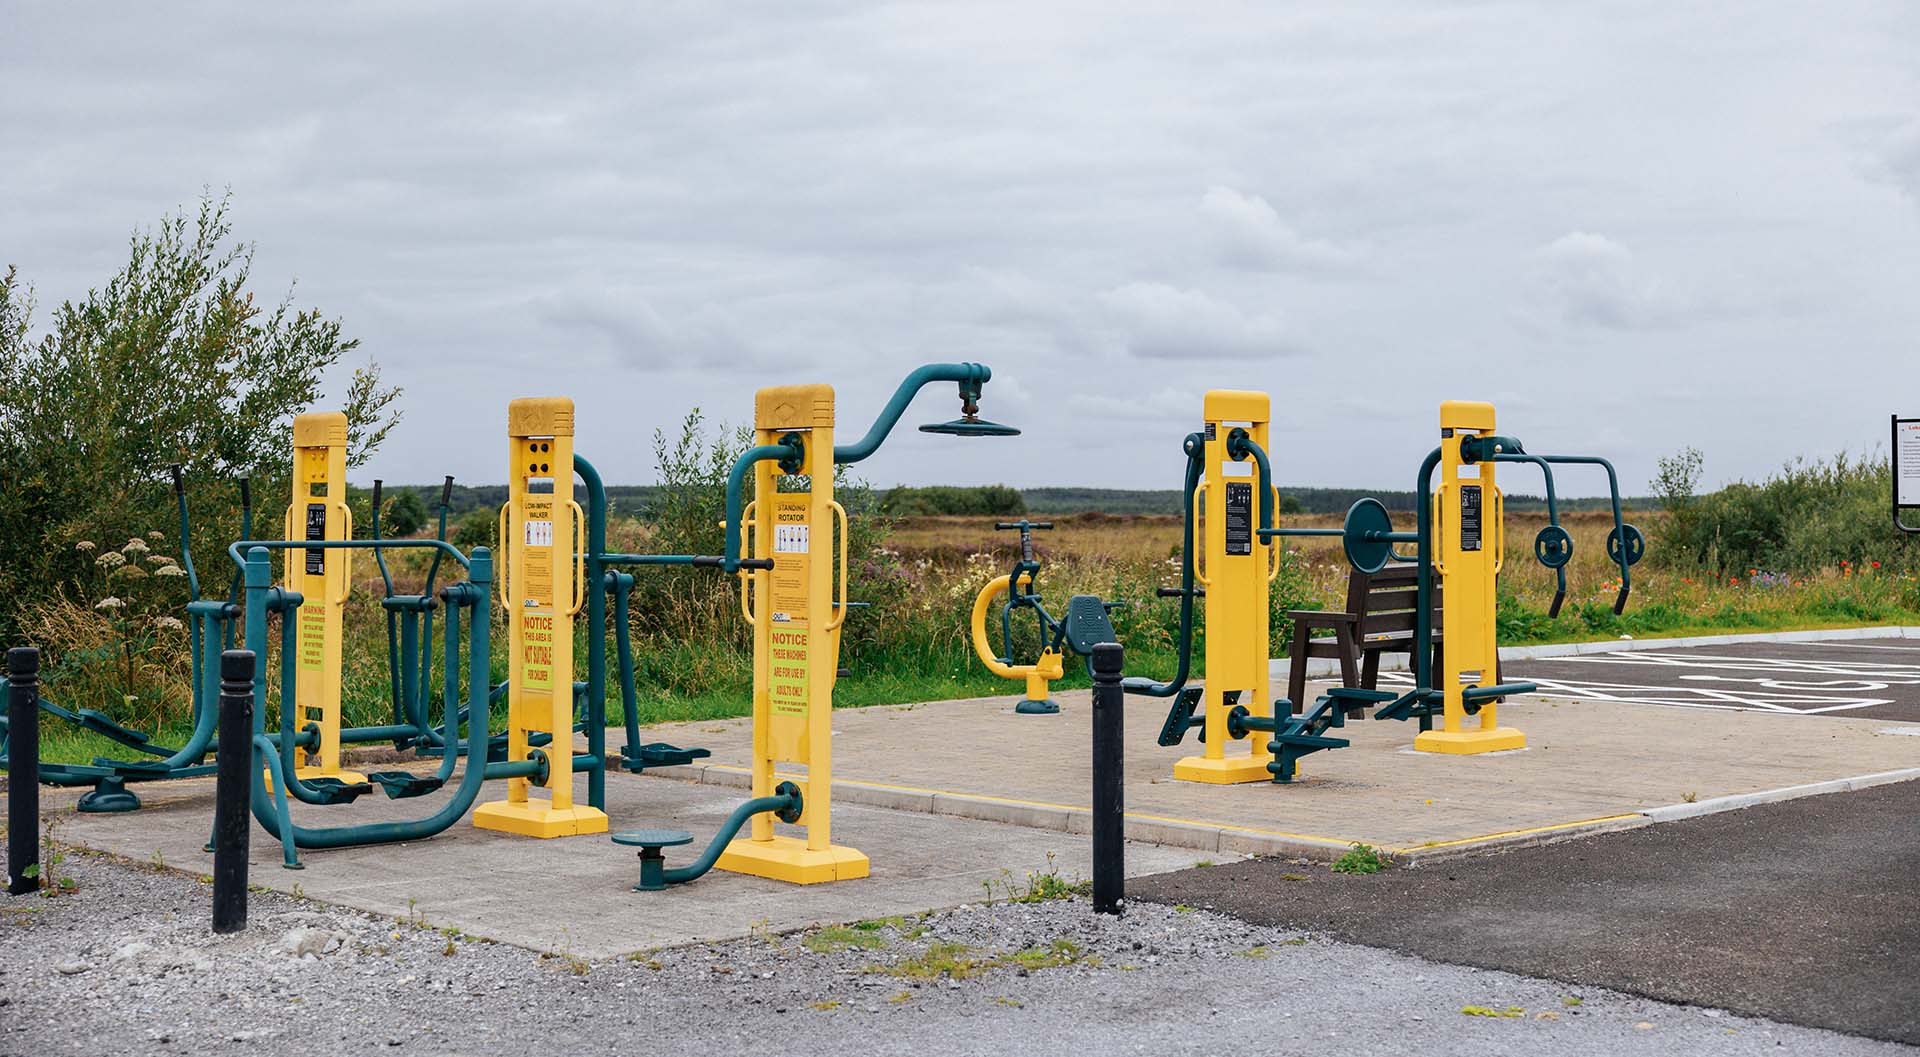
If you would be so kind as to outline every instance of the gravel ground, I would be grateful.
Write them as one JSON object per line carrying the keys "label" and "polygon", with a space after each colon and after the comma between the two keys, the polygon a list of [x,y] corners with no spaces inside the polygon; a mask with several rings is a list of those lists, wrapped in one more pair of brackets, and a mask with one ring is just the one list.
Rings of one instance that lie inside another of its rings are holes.
{"label": "gravel ground", "polygon": [[78,891],[56,898],[0,898],[0,1055],[368,1053],[516,1054],[530,1051],[724,1053],[986,1054],[1079,1048],[1087,1052],[1173,1054],[1222,1052],[1380,1054],[1885,1054],[1914,1052],[1904,1047],[1485,970],[1453,966],[1245,923],[1180,906],[1134,905],[1122,920],[1094,916],[1085,900],[971,907],[858,927],[776,935],[595,963],[453,936],[425,922],[397,922],[265,892],[252,895],[250,930],[232,938],[208,933],[209,885],[191,876],[90,855],[61,864]]}

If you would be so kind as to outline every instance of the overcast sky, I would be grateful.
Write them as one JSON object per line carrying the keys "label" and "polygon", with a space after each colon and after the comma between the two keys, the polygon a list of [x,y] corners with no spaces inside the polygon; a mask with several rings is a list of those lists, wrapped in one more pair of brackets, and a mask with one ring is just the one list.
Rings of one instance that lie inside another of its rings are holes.
{"label": "overcast sky", "polygon": [[[1013,441],[928,437],[909,427],[956,413],[950,385],[925,395],[863,474],[875,483],[993,482],[1174,488],[1206,388],[1253,388],[1275,396],[1275,475],[1284,483],[1409,488],[1444,398],[1493,400],[1504,428],[1538,451],[1607,454],[1640,492],[1658,456],[1690,444],[1705,450],[1708,483],[1765,473],[1793,455],[1884,447],[1889,412],[1920,415],[1920,11],[1913,2],[1542,3],[961,3],[319,4],[295,15],[284,5],[0,3],[0,264],[17,263],[46,309],[110,275],[133,228],[229,187],[239,236],[257,242],[256,283],[336,316],[405,391],[406,420],[363,476],[399,481],[503,480],[505,403],[515,395],[566,394],[578,403],[581,448],[613,483],[652,481],[651,433],[698,404],[717,420],[747,422],[760,384],[824,381],[837,387],[843,434],[863,431],[901,375],[924,360],[981,360],[994,368],[982,412],[1026,430]],[[1538,490],[1516,470],[1508,490]]]}

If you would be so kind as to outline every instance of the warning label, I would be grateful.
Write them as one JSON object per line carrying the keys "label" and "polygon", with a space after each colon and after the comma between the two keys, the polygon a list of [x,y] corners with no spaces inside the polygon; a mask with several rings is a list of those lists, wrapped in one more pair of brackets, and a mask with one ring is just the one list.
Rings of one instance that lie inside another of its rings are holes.
{"label": "warning label", "polygon": [[805,716],[808,708],[809,676],[809,636],[805,623],[784,623],[775,625],[771,633],[770,704],[774,715]]}
{"label": "warning label", "polygon": [[326,616],[324,610],[317,608],[303,608],[299,612],[297,632],[298,642],[298,662],[300,670],[317,671],[324,667],[325,657],[325,634]]}
{"label": "warning label", "polygon": [[530,690],[551,692],[553,685],[553,675],[555,640],[555,615],[551,612],[529,612],[521,613],[522,639],[522,664],[523,686]]}

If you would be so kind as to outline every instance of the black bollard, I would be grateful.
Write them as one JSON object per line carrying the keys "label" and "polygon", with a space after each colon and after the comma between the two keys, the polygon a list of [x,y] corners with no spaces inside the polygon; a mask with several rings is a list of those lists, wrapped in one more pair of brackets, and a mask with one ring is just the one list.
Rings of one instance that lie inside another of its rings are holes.
{"label": "black bollard", "polygon": [[36,891],[42,886],[38,874],[40,837],[38,687],[39,651],[31,646],[8,649],[7,666],[9,697],[8,886],[9,894],[18,895]]}
{"label": "black bollard", "polygon": [[1121,683],[1124,662],[1123,648],[1114,642],[1095,645],[1092,655],[1093,695],[1092,717],[1092,812],[1093,900],[1095,912],[1118,915],[1124,913],[1124,865],[1123,740],[1124,694]]}
{"label": "black bollard", "polygon": [[227,650],[221,654],[217,770],[213,841],[214,849],[212,930],[216,933],[242,932],[246,925],[250,823],[249,807],[254,759],[252,740],[253,685],[256,657],[250,650]]}

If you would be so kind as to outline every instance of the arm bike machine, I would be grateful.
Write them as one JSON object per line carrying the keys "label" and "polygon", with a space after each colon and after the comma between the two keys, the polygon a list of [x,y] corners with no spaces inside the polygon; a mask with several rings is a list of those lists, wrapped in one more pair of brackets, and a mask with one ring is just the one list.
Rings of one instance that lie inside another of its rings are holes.
{"label": "arm bike machine", "polygon": [[[726,553],[719,561],[700,560],[742,577],[742,610],[754,631],[752,791],[690,866],[666,868],[660,849],[691,842],[691,835],[677,830],[642,830],[614,835],[616,842],[641,847],[641,891],[694,880],[713,868],[802,884],[867,877],[868,856],[831,840],[831,709],[838,664],[838,629],[846,617],[847,514],[833,498],[835,467],[865,460],[879,448],[921,388],[934,382],[957,382],[963,417],[920,427],[923,432],[962,436],[1014,436],[1019,430],[977,418],[979,395],[992,373],[982,364],[923,365],[905,379],[867,433],[852,445],[835,445],[835,401],[831,386],[815,384],[760,389],[755,396],[755,444],[734,463],[727,486]],[[782,762],[804,765],[805,777],[788,778],[775,773]],[[799,836],[775,832],[775,820],[801,829]],[[753,501],[742,503],[748,476],[752,475]]]}
{"label": "arm bike machine", "polygon": [[[1507,695],[1531,691],[1532,683],[1497,683],[1495,575],[1503,562],[1503,502],[1493,476],[1496,462],[1531,462],[1545,474],[1550,523],[1535,537],[1535,557],[1558,575],[1551,615],[1557,616],[1565,595],[1573,539],[1558,522],[1552,465],[1596,464],[1607,472],[1614,522],[1606,548],[1623,573],[1614,611],[1622,612],[1630,589],[1630,567],[1644,555],[1644,537],[1622,519],[1616,474],[1608,461],[1592,456],[1530,456],[1515,439],[1495,434],[1492,405],[1453,401],[1441,406],[1442,446],[1430,454],[1420,470],[1417,531],[1395,532],[1383,503],[1369,497],[1354,504],[1342,529],[1284,529],[1273,524],[1276,500],[1266,448],[1267,404],[1264,394],[1214,390],[1206,395],[1204,431],[1187,437],[1186,514],[1181,587],[1160,592],[1181,599],[1178,671],[1168,683],[1130,677],[1124,684],[1129,692],[1175,698],[1159,739],[1162,746],[1178,745],[1190,728],[1201,727],[1207,755],[1179,761],[1176,778],[1220,783],[1256,780],[1293,781],[1302,756],[1350,743],[1329,733],[1366,707],[1379,704],[1375,719],[1419,719],[1419,750],[1463,754],[1523,747],[1525,735],[1497,724],[1496,702]],[[1350,564],[1374,573],[1393,560],[1419,563],[1413,618],[1416,666],[1416,687],[1403,695],[1344,686],[1334,688],[1297,716],[1294,703],[1280,699],[1266,712],[1267,583],[1278,569],[1278,553],[1262,554],[1282,536],[1340,536]],[[1209,621],[1206,686],[1187,687],[1195,598],[1205,598]],[[1433,600],[1436,572],[1443,586],[1448,649],[1436,650]],[[1223,742],[1248,738],[1257,731],[1271,734],[1264,753],[1256,743],[1247,757],[1227,757]],[[1435,651],[1445,658],[1438,684],[1432,670]],[[1417,544],[1411,557],[1394,551],[1395,543]],[[1195,561],[1196,521],[1205,533]],[[1439,491],[1431,485],[1435,468],[1443,470]],[[1466,729],[1469,715],[1480,719],[1477,729]],[[1442,716],[1442,729],[1431,729],[1434,714]],[[1252,708],[1238,700],[1251,693]]]}
{"label": "arm bike machine", "polygon": [[[1033,532],[1053,529],[1053,523],[1024,520],[995,523],[995,530],[1017,530],[1020,535],[1020,554],[1009,573],[989,581],[976,596],[970,619],[971,641],[976,654],[991,673],[1005,679],[1025,679],[1026,693],[1014,710],[1016,714],[1057,714],[1061,709],[1050,697],[1049,684],[1064,677],[1063,645],[1085,659],[1091,679],[1091,647],[1102,642],[1116,641],[1108,613],[1126,602],[1103,602],[1094,596],[1072,596],[1065,617],[1055,618],[1046,608],[1036,587],[1041,565],[1034,552]],[[1040,646],[1035,660],[1027,665],[1014,663],[1016,613],[1031,611],[1036,619]],[[994,651],[987,628],[987,618],[994,604],[1003,594],[1007,600],[1000,607],[1001,650]]]}
{"label": "arm bike machine", "polygon": [[[1645,556],[1645,536],[1623,518],[1616,472],[1606,459],[1590,456],[1529,454],[1516,438],[1497,433],[1494,406],[1483,402],[1447,401],[1440,406],[1441,444],[1424,459],[1419,474],[1415,533],[1394,532],[1384,505],[1370,498],[1356,502],[1339,530],[1274,529],[1264,535],[1340,535],[1350,564],[1364,572],[1376,572],[1392,560],[1418,562],[1414,620],[1414,648],[1415,688],[1402,695],[1342,687],[1321,698],[1315,712],[1340,703],[1379,704],[1374,719],[1418,719],[1421,730],[1414,740],[1416,750],[1453,754],[1475,754],[1525,747],[1524,733],[1498,724],[1496,704],[1507,696],[1534,691],[1532,682],[1498,682],[1496,577],[1504,562],[1504,499],[1494,477],[1499,463],[1529,463],[1543,473],[1549,520],[1533,541],[1536,560],[1556,573],[1556,592],[1548,613],[1556,618],[1567,595],[1566,567],[1573,555],[1573,539],[1558,521],[1554,465],[1599,465],[1607,476],[1613,523],[1605,548],[1622,575],[1612,611],[1623,612],[1631,590],[1631,567]],[[1433,591],[1442,589],[1445,623],[1445,649],[1435,637]],[[1393,543],[1415,543],[1412,557],[1394,552]],[[1432,482],[1436,468],[1442,475],[1437,490]],[[1433,729],[1434,715],[1441,716],[1441,728]]]}

